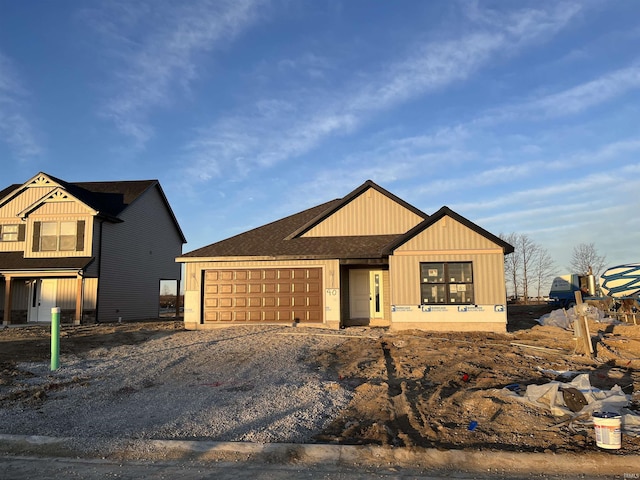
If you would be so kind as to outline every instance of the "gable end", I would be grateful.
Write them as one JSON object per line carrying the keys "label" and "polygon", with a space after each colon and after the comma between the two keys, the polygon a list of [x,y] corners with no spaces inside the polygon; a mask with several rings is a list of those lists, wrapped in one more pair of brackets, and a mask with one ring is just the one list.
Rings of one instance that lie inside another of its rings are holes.
{"label": "gable end", "polygon": [[514,247],[500,238],[491,233],[445,206],[444,206],[427,219],[410,230],[405,234],[396,239],[384,248],[383,252],[388,255],[392,255],[394,251],[437,223],[447,217],[451,218],[501,248],[505,254],[513,253]]}
{"label": "gable end", "polygon": [[415,215],[421,219],[426,219],[428,215],[370,180],[367,181],[350,193],[338,201],[331,207],[296,230],[286,237],[287,240],[300,237],[319,225],[333,215],[353,202],[364,194],[370,189],[372,189]]}

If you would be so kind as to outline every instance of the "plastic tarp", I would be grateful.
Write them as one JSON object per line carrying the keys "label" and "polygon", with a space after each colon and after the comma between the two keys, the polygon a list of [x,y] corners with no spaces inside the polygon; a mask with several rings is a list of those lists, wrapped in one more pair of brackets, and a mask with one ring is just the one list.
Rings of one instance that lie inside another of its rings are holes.
{"label": "plastic tarp", "polygon": [[[640,434],[640,416],[627,408],[632,397],[624,393],[618,385],[609,390],[601,390],[591,386],[589,379],[589,374],[579,374],[570,382],[566,383],[554,381],[541,385],[528,385],[523,397],[507,389],[508,395],[514,395],[521,400],[535,406],[549,410],[555,416],[582,416],[596,412],[614,412],[621,415],[621,423],[624,433],[636,436]],[[572,412],[565,403],[561,389],[570,387],[576,388],[583,394],[588,403],[577,413]]]}
{"label": "plastic tarp", "polygon": [[578,315],[585,315],[587,318],[597,322],[612,323],[618,323],[616,320],[606,316],[606,314],[601,310],[594,306],[586,304],[581,304],[583,305],[573,307],[567,310],[562,309],[554,310],[536,320],[539,324],[546,326],[554,326],[569,330],[573,330],[573,323],[578,319]]}

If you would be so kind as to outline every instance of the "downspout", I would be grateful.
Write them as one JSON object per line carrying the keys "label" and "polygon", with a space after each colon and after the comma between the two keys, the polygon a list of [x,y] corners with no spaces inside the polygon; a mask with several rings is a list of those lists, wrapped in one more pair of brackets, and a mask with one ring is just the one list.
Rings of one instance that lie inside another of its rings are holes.
{"label": "downspout", "polygon": [[102,255],[103,233],[103,227],[104,219],[100,219],[100,226],[99,231],[98,254],[97,277],[98,279],[96,293],[95,320],[99,324],[99,308],[100,300],[101,276]]}

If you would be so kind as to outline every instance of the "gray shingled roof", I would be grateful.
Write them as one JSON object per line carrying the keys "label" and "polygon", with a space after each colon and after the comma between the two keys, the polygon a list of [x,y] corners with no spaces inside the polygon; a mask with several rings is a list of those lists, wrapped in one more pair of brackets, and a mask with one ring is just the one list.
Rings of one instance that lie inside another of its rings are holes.
{"label": "gray shingled roof", "polygon": [[70,183],[52,176],[47,175],[53,180],[62,185],[65,190],[92,208],[100,212],[102,215],[116,217],[129,205],[148,189],[153,186],[158,184],[157,180],[116,181],[106,182],[84,182]]}
{"label": "gray shingled roof", "polygon": [[[98,212],[103,217],[117,221],[118,215],[150,188],[157,187],[167,209],[174,221],[176,228],[184,243],[186,240],[157,180],[118,181],[104,182],[85,182],[71,183],[52,176],[44,173],[73,196]],[[82,257],[36,258],[23,258],[23,252],[0,252],[0,270],[5,271],[37,270],[84,269],[92,262],[94,258]],[[0,200],[24,186],[20,184],[14,184],[0,191]]]}
{"label": "gray shingled roof", "polygon": [[[368,180],[361,186],[343,198],[334,200],[224,240],[212,244],[182,255],[182,258],[260,257],[315,259],[326,258],[349,259],[383,259],[392,254],[394,250],[411,238],[430,226],[445,215],[454,218],[473,230],[501,246],[506,253],[513,253],[513,247],[497,237],[461,216],[447,207],[443,207],[431,217]],[[329,216],[368,188],[374,188],[425,219],[406,233],[391,235],[325,237],[301,237],[302,234]]]}
{"label": "gray shingled roof", "polygon": [[290,234],[306,224],[324,212],[333,210],[344,199],[337,199],[235,236],[184,254],[183,257],[221,257],[252,256],[318,258],[381,258],[383,248],[390,242],[398,237],[397,235],[356,236],[344,237],[319,237],[286,239]]}
{"label": "gray shingled roof", "polygon": [[[73,196],[98,212],[101,216],[115,221],[123,211],[146,191],[154,186],[158,188],[167,209],[172,217],[178,232],[184,244],[186,240],[184,235],[158,181],[154,179],[148,180],[115,181],[97,182],[67,182],[44,172],[40,172],[59,184]],[[0,191],[0,199],[4,198],[23,186],[22,184],[15,184]]]}
{"label": "gray shingled roof", "polygon": [[2,190],[0,190],[0,199],[3,199],[17,188],[21,186],[22,185],[14,184],[7,187]]}
{"label": "gray shingled roof", "polygon": [[85,268],[95,259],[92,257],[74,257],[40,258],[23,258],[23,252],[0,252],[0,268],[3,272],[12,271],[28,271],[32,270],[36,271],[48,270],[75,269],[80,270]]}
{"label": "gray shingled roof", "polygon": [[[107,216],[117,217],[122,211],[145,191],[152,186],[159,182],[155,180],[129,181],[97,182],[91,182],[69,183],[52,176],[45,174],[60,185],[68,192],[92,208]],[[0,200],[24,185],[20,184],[15,184],[0,191]]]}

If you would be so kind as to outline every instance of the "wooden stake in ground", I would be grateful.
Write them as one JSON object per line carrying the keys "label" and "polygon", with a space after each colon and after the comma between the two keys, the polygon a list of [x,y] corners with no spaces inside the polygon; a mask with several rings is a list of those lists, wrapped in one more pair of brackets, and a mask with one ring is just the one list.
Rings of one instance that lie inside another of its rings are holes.
{"label": "wooden stake in ground", "polygon": [[589,355],[592,359],[594,352],[586,315],[584,313],[582,295],[580,291],[575,291],[576,307],[575,309],[577,316],[575,328],[575,333],[578,340],[578,345],[582,344],[585,355]]}

